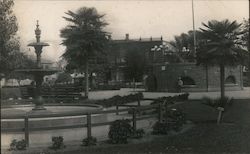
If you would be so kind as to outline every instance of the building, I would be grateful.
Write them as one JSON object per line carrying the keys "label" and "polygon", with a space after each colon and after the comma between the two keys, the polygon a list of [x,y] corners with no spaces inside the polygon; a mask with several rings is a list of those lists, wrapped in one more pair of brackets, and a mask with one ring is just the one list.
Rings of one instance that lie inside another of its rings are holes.
{"label": "building", "polygon": [[135,52],[139,52],[145,61],[146,66],[145,67],[145,74],[147,74],[148,68],[149,70],[152,65],[152,64],[156,62],[156,59],[159,59],[159,56],[161,56],[161,54],[157,54],[160,52],[153,51],[158,49],[155,47],[159,47],[167,44],[168,48],[174,50],[174,49],[168,42],[164,41],[162,37],[156,38],[151,38],[153,37],[148,38],[144,38],[132,39],[129,38],[129,34],[126,34],[125,39],[119,40],[112,40],[111,42],[108,56],[109,68],[107,75],[108,76],[107,78],[110,83],[115,82],[113,83],[122,82],[131,82],[126,78],[125,74],[126,68],[127,67],[126,62],[126,54],[130,51]]}
{"label": "building", "polygon": [[[145,66],[143,72],[143,76],[140,81],[145,83],[146,90],[151,91],[158,91],[177,92],[177,82],[179,77],[183,82],[182,91],[218,91],[220,88],[220,73],[218,67],[211,67],[197,66],[191,50],[184,48],[181,52],[176,50],[168,41],[164,41],[162,37],[156,38],[148,38],[130,39],[128,34],[126,34],[125,39],[119,40],[112,40],[111,38],[109,49],[107,56],[108,66],[103,72],[103,74],[97,74],[97,78],[105,79],[97,84],[106,82],[110,85],[114,85],[127,83],[132,82],[126,76],[126,69],[128,68],[128,64],[126,62],[126,57],[129,52],[135,52],[140,53],[140,55],[145,61]],[[243,87],[243,79],[242,66],[236,67],[225,67],[225,90],[241,90]],[[133,59],[137,60],[136,57]]]}
{"label": "building", "polygon": [[[146,83],[146,89],[149,91],[159,91],[176,92],[178,91],[177,87],[178,79],[179,77],[183,81],[183,85],[181,89],[182,92],[199,91],[218,91],[220,88],[220,74],[219,67],[210,67],[198,66],[194,63],[176,63],[172,64],[158,64],[154,65],[153,70],[147,79]],[[243,81],[242,66],[236,67],[225,67],[225,90],[239,90],[243,89]]]}

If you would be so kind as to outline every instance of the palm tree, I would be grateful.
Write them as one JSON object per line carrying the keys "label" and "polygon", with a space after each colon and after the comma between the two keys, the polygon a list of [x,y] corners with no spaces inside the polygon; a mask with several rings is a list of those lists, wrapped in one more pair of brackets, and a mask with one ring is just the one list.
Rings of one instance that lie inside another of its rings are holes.
{"label": "palm tree", "polygon": [[105,47],[107,46],[108,38],[108,33],[103,28],[108,24],[103,20],[104,14],[98,14],[97,9],[93,8],[82,7],[75,12],[69,11],[65,13],[70,17],[62,17],[71,24],[67,26],[61,30],[61,36],[63,40],[62,44],[66,46],[66,51],[62,56],[67,60],[68,64],[68,68],[73,69],[77,68],[80,72],[83,68],[85,71],[85,96],[88,97],[89,85],[88,77],[89,63],[90,60],[105,53]]}
{"label": "palm tree", "polygon": [[208,22],[208,24],[202,23],[202,25],[206,28],[200,28],[202,37],[202,39],[199,43],[199,45],[197,53],[197,64],[214,65],[219,66],[220,70],[220,83],[221,95],[221,99],[225,98],[225,88],[224,84],[225,76],[225,66],[236,66],[242,64],[246,58],[248,54],[246,50],[244,50],[241,42],[240,38],[243,33],[241,30],[241,24],[239,24],[235,21],[231,22],[227,19],[222,21],[213,20]]}
{"label": "palm tree", "polygon": [[[188,33],[181,33],[180,35],[176,36],[175,36],[173,41],[170,41],[170,44],[174,46],[177,50],[179,52],[177,52],[180,57],[182,57],[183,60],[193,62],[195,60],[194,56],[193,52],[194,54],[194,45],[193,41],[194,33],[193,31],[188,31]],[[196,33],[196,37],[198,41],[200,38],[200,31],[195,31]],[[186,52],[183,52],[183,49],[185,48],[187,49],[191,52],[184,53]]]}

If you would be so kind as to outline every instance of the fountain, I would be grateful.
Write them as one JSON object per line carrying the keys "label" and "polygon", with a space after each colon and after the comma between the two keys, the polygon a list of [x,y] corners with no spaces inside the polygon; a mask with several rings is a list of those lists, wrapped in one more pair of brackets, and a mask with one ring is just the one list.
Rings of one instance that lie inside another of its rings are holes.
{"label": "fountain", "polygon": [[[96,112],[104,109],[103,107],[98,105],[92,104],[79,104],[81,103],[73,104],[50,104],[44,105],[44,100],[41,93],[43,78],[45,75],[49,75],[59,71],[58,70],[50,69],[46,69],[42,68],[41,63],[41,56],[43,47],[49,46],[49,43],[40,42],[41,32],[39,26],[38,20],[35,31],[36,37],[36,41],[27,45],[33,47],[34,47],[37,58],[36,61],[36,67],[28,69],[22,69],[16,70],[16,72],[29,74],[33,75],[36,85],[34,89],[34,102],[35,106],[31,104],[29,105],[8,105],[1,108],[1,148],[8,148],[13,138],[23,138],[23,131],[25,126],[24,121],[24,117],[29,117],[28,126],[30,130],[30,141],[31,146],[33,146],[45,144],[45,145],[51,142],[51,136],[66,135],[69,141],[73,141],[77,138],[83,138],[85,137],[78,134],[82,134],[86,129],[81,127],[87,122],[86,115],[90,112]],[[91,114],[91,118],[93,122],[100,122],[107,121],[107,116],[102,114]]]}
{"label": "fountain", "polygon": [[35,31],[36,38],[36,42],[35,42],[28,44],[28,46],[34,47],[36,56],[36,68],[30,69],[25,69],[15,70],[18,72],[27,73],[33,75],[36,85],[36,87],[34,93],[34,101],[35,107],[31,110],[36,111],[46,110],[46,109],[43,105],[44,100],[43,99],[41,95],[41,89],[44,75],[50,75],[55,73],[59,71],[58,70],[50,69],[43,69],[41,63],[41,56],[43,47],[49,46],[49,44],[44,42],[41,42],[40,39],[41,35],[41,31],[39,27],[38,19]]}

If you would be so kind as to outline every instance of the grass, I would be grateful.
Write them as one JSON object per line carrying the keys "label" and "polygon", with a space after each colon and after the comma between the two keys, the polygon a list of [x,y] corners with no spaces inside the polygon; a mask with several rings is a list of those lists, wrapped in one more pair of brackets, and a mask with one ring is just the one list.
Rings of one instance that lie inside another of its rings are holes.
{"label": "grass", "polygon": [[225,153],[223,154],[236,153],[250,153],[250,99],[244,100],[235,100],[233,104],[229,110],[224,114],[223,122],[220,126],[215,123],[217,117],[218,111],[208,106],[203,104],[199,101],[190,101],[177,107],[184,111],[187,115],[187,119],[194,121],[195,126],[186,132],[184,133],[173,136],[154,136],[149,140],[143,138],[143,142],[137,142],[132,144],[120,145],[116,145],[104,144],[94,147],[82,147],[78,146],[53,153],[62,154],[85,154],[83,153],[92,154],[163,154],[167,153],[172,154],[182,153],[199,154],[203,153],[212,154],[218,154]]}
{"label": "grass", "polygon": [[[63,152],[66,154],[74,153],[75,154],[81,154],[85,153],[92,154],[139,154],[149,154],[153,153],[154,154],[167,153],[171,154],[180,153],[195,153],[199,154],[204,153],[210,154],[223,153],[250,153],[249,144],[250,139],[249,132],[249,126],[225,125],[205,124],[198,124],[198,125],[186,133],[171,137],[156,137],[151,141],[142,143],[123,145],[117,145],[105,146],[86,148],[82,148],[77,150],[73,150],[69,152]],[[57,153],[62,153],[61,151]]]}
{"label": "grass", "polygon": [[[186,112],[189,119],[196,121],[196,126],[187,132],[176,136],[169,137],[165,136],[157,137],[150,141],[141,143],[124,145],[117,145],[103,146],[91,148],[83,148],[64,153],[69,153],[79,154],[83,153],[94,154],[110,154],[115,153],[124,154],[143,153],[147,154],[154,153],[160,154],[161,153],[205,153],[213,154],[214,153],[250,153],[250,119],[249,121],[250,113],[250,100],[235,100],[235,102],[228,112],[225,113],[224,118],[224,123],[220,125],[216,125],[216,123],[212,123],[206,122],[210,120],[215,120],[217,115],[215,110],[204,105],[200,106],[199,102],[188,102],[191,104],[186,104],[180,107]],[[205,118],[207,114],[207,119]]]}

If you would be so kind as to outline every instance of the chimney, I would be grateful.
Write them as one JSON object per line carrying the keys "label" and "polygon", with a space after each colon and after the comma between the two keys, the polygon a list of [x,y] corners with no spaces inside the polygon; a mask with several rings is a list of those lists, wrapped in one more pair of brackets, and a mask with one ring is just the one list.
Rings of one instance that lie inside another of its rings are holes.
{"label": "chimney", "polygon": [[129,40],[129,34],[127,32],[125,39],[125,40]]}

